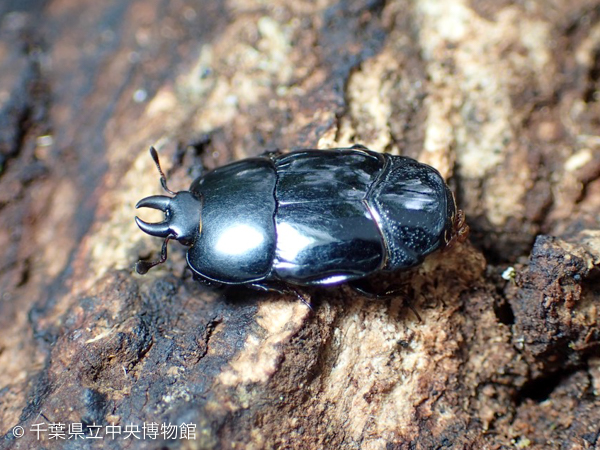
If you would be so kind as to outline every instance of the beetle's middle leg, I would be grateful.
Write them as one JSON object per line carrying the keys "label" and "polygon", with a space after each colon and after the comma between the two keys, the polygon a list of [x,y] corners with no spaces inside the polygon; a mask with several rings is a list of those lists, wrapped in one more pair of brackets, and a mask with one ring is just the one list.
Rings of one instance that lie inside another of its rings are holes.
{"label": "beetle's middle leg", "polygon": [[309,300],[299,291],[293,287],[288,285],[271,283],[265,284],[257,283],[253,283],[249,285],[252,288],[266,292],[274,292],[283,295],[294,295],[312,311],[314,310]]}

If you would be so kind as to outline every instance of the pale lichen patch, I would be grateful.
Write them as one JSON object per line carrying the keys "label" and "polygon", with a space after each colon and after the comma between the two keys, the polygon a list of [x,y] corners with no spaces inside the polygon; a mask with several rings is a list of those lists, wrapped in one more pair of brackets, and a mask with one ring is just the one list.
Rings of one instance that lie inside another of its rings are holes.
{"label": "pale lichen patch", "polygon": [[[489,222],[500,226],[510,219],[524,216],[523,200],[530,187],[525,181],[531,178],[529,166],[518,155],[519,137],[515,132],[527,111],[515,110],[513,99],[520,94],[521,87],[514,84],[514,80],[527,78],[533,80],[543,87],[547,86],[552,69],[550,62],[550,30],[545,22],[529,17],[516,7],[507,7],[499,11],[493,21],[481,17],[463,1],[443,2],[425,1],[417,3],[418,16],[421,22],[421,42],[432,91],[436,95],[429,96],[426,102],[429,112],[426,125],[425,156],[430,152],[445,154],[455,152],[457,166],[461,176],[467,179],[486,179],[483,191]],[[502,165],[509,165],[511,170],[498,170]]]}
{"label": "pale lichen patch", "polygon": [[[323,401],[336,409],[333,414],[338,422],[343,424],[352,439],[360,439],[365,436],[373,437],[371,444],[376,446],[376,436],[381,436],[392,430],[401,435],[411,435],[417,432],[413,423],[415,407],[431,400],[431,390],[436,387],[442,392],[445,381],[437,375],[444,373],[447,365],[456,366],[453,356],[456,349],[451,343],[450,336],[444,332],[445,320],[438,322],[432,317],[428,319],[426,327],[414,324],[411,319],[400,321],[384,308],[367,303],[352,304],[353,310],[338,324],[334,334],[333,346],[337,348],[337,357],[329,375],[321,380]],[[380,398],[383,394],[383,400],[373,403],[369,400],[372,396]],[[431,341],[437,342],[432,348]]]}
{"label": "pale lichen patch", "polygon": [[278,368],[281,358],[282,346],[303,324],[306,316],[310,311],[304,304],[297,302],[280,301],[261,303],[257,315],[257,323],[261,328],[260,332],[249,334],[245,341],[243,349],[232,362],[229,369],[222,372],[218,378],[218,382],[227,386],[238,386],[242,384],[266,382]]}

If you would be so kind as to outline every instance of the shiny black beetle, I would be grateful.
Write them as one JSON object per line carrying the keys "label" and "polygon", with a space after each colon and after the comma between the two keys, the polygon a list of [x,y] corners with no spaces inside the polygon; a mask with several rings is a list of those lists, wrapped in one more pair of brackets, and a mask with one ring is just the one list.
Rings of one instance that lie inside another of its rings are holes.
{"label": "shiny black beetle", "polygon": [[265,289],[271,285],[283,282],[295,285],[332,285],[363,278],[376,273],[397,271],[417,265],[430,253],[448,244],[457,234],[457,223],[462,222],[462,216],[456,207],[453,195],[437,170],[410,158],[379,153],[358,145],[353,147],[328,150],[300,150],[280,155],[268,154],[231,163],[202,175],[191,184],[189,191],[172,192],[168,189],[155,149],[150,150],[160,173],[163,188],[173,196],[153,196],[142,199],[136,206],[158,209],[165,213],[165,220],[159,223],[147,223],[136,217],[136,221],[141,230],[153,236],[165,238],[160,260],[152,263],[141,261],[135,267],[140,274],[165,261],[168,239],[175,239],[188,246],[187,263],[201,280],[226,284],[243,284]]}

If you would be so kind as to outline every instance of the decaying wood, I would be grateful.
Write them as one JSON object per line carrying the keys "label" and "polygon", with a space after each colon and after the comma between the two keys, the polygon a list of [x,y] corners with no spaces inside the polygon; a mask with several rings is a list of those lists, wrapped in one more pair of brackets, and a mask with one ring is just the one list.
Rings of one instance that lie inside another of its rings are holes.
{"label": "decaying wood", "polygon": [[[92,425],[195,424],[194,440],[103,438],[109,448],[331,448],[386,449],[473,448],[594,448],[600,436],[600,226],[600,1],[594,0],[519,2],[484,0],[201,1],[139,1],[9,0],[0,5],[0,426],[2,448],[92,448],[92,440],[51,440],[47,431],[38,438],[31,430],[35,423],[81,424],[87,433]],[[315,307],[312,312],[296,299],[245,291],[212,291],[195,282],[185,265],[184,250],[173,243],[168,262],[143,277],[132,273],[137,258],[156,256],[161,244],[138,231],[133,221],[136,200],[160,192],[158,177],[146,148],[157,144],[173,190],[185,189],[199,170],[272,149],[345,146],[355,143],[417,158],[438,168],[452,185],[472,231],[470,241],[429,257],[421,267],[382,282],[403,286],[402,294],[385,300],[364,299],[346,288],[307,291]]]}

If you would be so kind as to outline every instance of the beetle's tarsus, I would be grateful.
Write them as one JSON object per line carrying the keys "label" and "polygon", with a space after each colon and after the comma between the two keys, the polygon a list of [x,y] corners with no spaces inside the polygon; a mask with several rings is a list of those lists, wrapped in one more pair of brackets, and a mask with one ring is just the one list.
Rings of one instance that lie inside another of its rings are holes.
{"label": "beetle's tarsus", "polygon": [[136,263],[135,268],[137,273],[141,275],[145,274],[153,267],[157,265],[161,264],[165,262],[167,258],[167,245],[172,236],[167,236],[164,241],[162,246],[160,259],[156,261],[143,261],[141,260]]}
{"label": "beetle's tarsus", "polygon": [[380,300],[384,300],[389,299],[399,294],[406,295],[406,289],[401,287],[396,288],[387,290],[382,293],[373,292],[367,289],[359,284],[360,280],[354,280],[349,282],[348,281],[348,286],[358,294],[368,298]]}
{"label": "beetle's tarsus", "polygon": [[315,312],[312,306],[308,300],[298,291],[292,287],[288,287],[288,292],[295,294],[296,296],[304,305],[308,307],[311,312]]}
{"label": "beetle's tarsus", "polygon": [[312,311],[314,311],[312,306],[305,296],[296,289],[288,285],[280,285],[280,288],[271,283],[271,284],[252,283],[249,286],[255,289],[260,290],[266,292],[273,292],[277,293],[281,295],[294,295],[304,304]]}
{"label": "beetle's tarsus", "polygon": [[[400,295],[408,299],[409,297],[407,293],[405,288],[401,287],[394,288],[392,289],[388,289],[382,293],[378,293],[370,291],[361,286],[355,282],[349,282],[348,286],[359,295],[361,295],[371,299],[382,300],[387,300]],[[419,322],[423,322],[421,316],[410,302],[411,301],[405,301],[406,304],[416,317]]]}
{"label": "beetle's tarsus", "polygon": [[461,209],[457,209],[452,228],[449,232],[450,236],[443,251],[447,251],[452,248],[458,243],[462,244],[467,240],[470,232],[470,228],[466,221],[465,213]]}
{"label": "beetle's tarsus", "polygon": [[409,303],[407,303],[408,308],[411,310],[416,317],[418,321],[418,322],[423,323],[423,321],[420,315],[414,307]]}
{"label": "beetle's tarsus", "polygon": [[282,150],[281,150],[277,148],[276,149],[264,151],[260,156],[266,157],[271,159],[272,160],[276,159],[284,154]]}

